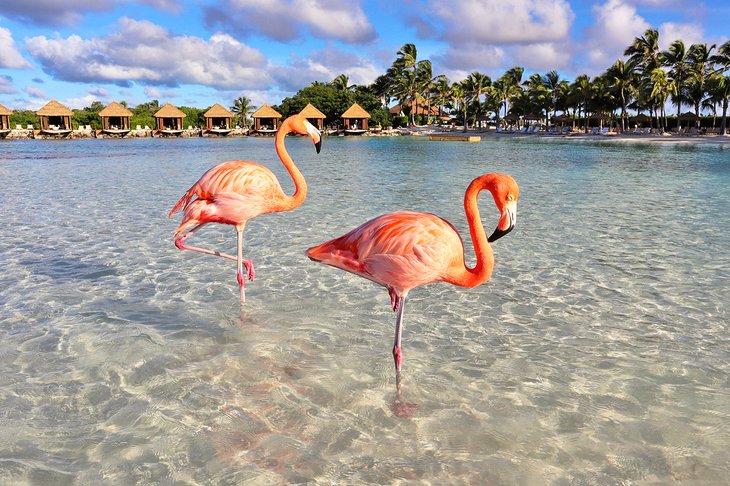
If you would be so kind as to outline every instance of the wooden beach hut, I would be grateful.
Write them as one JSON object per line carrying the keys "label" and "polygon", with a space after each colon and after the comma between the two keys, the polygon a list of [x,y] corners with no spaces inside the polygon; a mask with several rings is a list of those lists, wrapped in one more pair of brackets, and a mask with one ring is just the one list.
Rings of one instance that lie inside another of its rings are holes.
{"label": "wooden beach hut", "polygon": [[277,132],[282,115],[272,108],[267,104],[265,104],[257,110],[252,115],[254,122],[254,126],[253,130],[257,133],[264,134],[269,134]]}
{"label": "wooden beach hut", "polygon": [[206,132],[221,135],[226,135],[232,131],[232,125],[233,113],[218,103],[216,103],[207,111],[204,114],[206,125]]}
{"label": "wooden beach hut", "polygon": [[324,126],[324,121],[326,117],[323,113],[311,104],[307,104],[304,109],[300,113],[300,115],[305,116],[307,120],[320,130],[323,130]]}
{"label": "wooden beach hut", "polygon": [[368,121],[372,116],[358,104],[355,103],[342,114],[341,119],[343,117],[345,134],[352,135],[359,135],[368,131]]}
{"label": "wooden beach hut", "polygon": [[68,108],[55,100],[52,100],[35,113],[39,116],[40,125],[40,129],[42,133],[53,135],[66,135],[72,133],[72,128],[71,121],[72,111]]}
{"label": "wooden beach hut", "polygon": [[183,120],[186,116],[186,114],[168,102],[153,115],[156,121],[156,128],[161,134],[176,135],[182,134],[183,129]]}
{"label": "wooden beach hut", "polygon": [[127,134],[130,130],[130,123],[133,113],[120,103],[114,101],[98,113],[101,118],[103,132],[113,134]]}
{"label": "wooden beach hut", "polygon": [[9,118],[13,111],[0,104],[0,136],[5,136],[11,131]]}

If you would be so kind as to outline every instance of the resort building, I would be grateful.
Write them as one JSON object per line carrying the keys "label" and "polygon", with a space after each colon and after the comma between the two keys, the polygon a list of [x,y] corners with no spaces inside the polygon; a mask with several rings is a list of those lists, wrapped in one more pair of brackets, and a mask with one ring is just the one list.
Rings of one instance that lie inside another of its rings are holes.
{"label": "resort building", "polygon": [[66,135],[71,133],[72,129],[71,119],[72,111],[68,108],[55,100],[52,100],[35,113],[39,116],[41,133],[55,135]]}
{"label": "resort building", "polygon": [[225,135],[232,131],[232,125],[233,113],[218,103],[217,103],[204,113],[204,116],[206,124],[205,131],[212,134]]}
{"label": "resort building", "polygon": [[9,118],[13,111],[0,104],[0,136],[4,136],[11,131]]}
{"label": "resort building", "polygon": [[133,113],[124,106],[116,101],[112,102],[99,113],[102,124],[102,131],[111,134],[127,134],[130,130],[130,121]]}
{"label": "resort building", "polygon": [[355,103],[342,114],[341,119],[343,117],[345,134],[352,135],[358,135],[367,132],[368,128],[368,121],[372,116],[358,104]]}
{"label": "resort building", "polygon": [[311,123],[321,131],[324,127],[324,121],[326,117],[323,113],[311,104],[307,104],[304,109],[300,113],[300,115],[305,116],[310,123]]}
{"label": "resort building", "polygon": [[428,115],[429,118],[439,118],[442,114],[438,106],[433,106],[427,107],[420,103],[416,103],[415,113],[414,114],[410,108],[412,104],[411,100],[407,100],[402,104],[395,105],[388,110],[394,116],[416,115]]}
{"label": "resort building", "polygon": [[278,129],[279,123],[282,115],[265,103],[262,107],[257,110],[252,115],[254,122],[254,126],[253,130],[257,133],[267,134],[268,133],[275,133]]}
{"label": "resort building", "polygon": [[160,133],[178,135],[183,132],[183,120],[186,116],[186,114],[168,102],[153,115],[156,121],[156,128]]}

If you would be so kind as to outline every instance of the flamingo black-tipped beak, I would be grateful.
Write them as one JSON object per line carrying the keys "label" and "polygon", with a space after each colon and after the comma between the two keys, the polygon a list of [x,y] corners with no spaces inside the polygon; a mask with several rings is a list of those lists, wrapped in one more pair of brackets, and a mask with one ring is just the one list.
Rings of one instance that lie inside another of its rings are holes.
{"label": "flamingo black-tipped beak", "polygon": [[315,141],[315,148],[317,153],[319,154],[321,149],[322,141],[322,140],[320,137],[319,139],[316,143]]}
{"label": "flamingo black-tipped beak", "polygon": [[507,205],[503,211],[502,215],[496,229],[488,239],[488,242],[493,242],[509,233],[509,232],[513,230],[516,222],[516,207],[513,205]]}

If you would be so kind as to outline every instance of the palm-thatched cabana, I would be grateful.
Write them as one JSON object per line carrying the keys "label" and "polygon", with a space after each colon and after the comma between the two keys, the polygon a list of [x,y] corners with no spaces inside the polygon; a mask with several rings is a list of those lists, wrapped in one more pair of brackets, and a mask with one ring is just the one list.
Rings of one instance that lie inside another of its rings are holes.
{"label": "palm-thatched cabana", "polygon": [[206,129],[208,132],[225,135],[232,130],[231,124],[232,126],[233,113],[218,103],[215,103],[209,110],[204,113],[204,117],[206,122]]}
{"label": "palm-thatched cabana", "polygon": [[266,103],[252,114],[254,122],[254,131],[258,133],[273,133],[277,131],[282,115],[272,108],[267,104]]}
{"label": "palm-thatched cabana", "polygon": [[72,111],[68,108],[55,100],[52,100],[36,112],[39,117],[41,131],[50,134],[69,134],[72,130],[72,126],[71,121]]}
{"label": "palm-thatched cabana", "polygon": [[345,134],[352,134],[352,135],[365,133],[368,129],[368,121],[372,116],[357,103],[353,103],[353,105],[340,116],[344,120]]}
{"label": "palm-thatched cabana", "polygon": [[324,126],[324,121],[326,117],[323,113],[311,104],[307,104],[304,109],[299,114],[306,117],[308,121],[318,128],[319,130],[323,130]]}
{"label": "palm-thatched cabana", "polygon": [[109,105],[99,112],[102,124],[102,130],[109,133],[116,133],[123,134],[130,131],[130,121],[133,113],[120,103],[113,101]]}
{"label": "palm-thatched cabana", "polygon": [[9,118],[13,111],[0,104],[0,134],[4,135],[10,132],[10,123]]}
{"label": "palm-thatched cabana", "polygon": [[154,115],[157,130],[165,134],[180,134],[183,130],[183,120],[186,116],[184,112],[167,102],[163,107],[158,110]]}

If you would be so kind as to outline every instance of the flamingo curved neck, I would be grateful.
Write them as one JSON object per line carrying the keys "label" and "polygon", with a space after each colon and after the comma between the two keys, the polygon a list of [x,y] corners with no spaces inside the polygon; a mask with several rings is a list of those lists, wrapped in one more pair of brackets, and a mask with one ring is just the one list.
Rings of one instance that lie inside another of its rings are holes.
{"label": "flamingo curved neck", "polygon": [[494,263],[493,252],[482,224],[478,207],[478,197],[480,192],[485,189],[492,191],[494,180],[486,175],[474,180],[467,189],[464,200],[465,211],[476,256],[476,263],[473,268],[469,268],[465,261],[459,266],[451,282],[457,285],[465,287],[474,287],[490,279],[492,274]]}
{"label": "flamingo curved neck", "polygon": [[294,209],[303,203],[307,194],[307,185],[303,176],[288,153],[286,149],[284,141],[286,136],[289,132],[289,125],[286,120],[276,134],[275,145],[276,151],[278,156],[292,178],[295,186],[295,193],[291,196],[287,196],[282,211]]}

